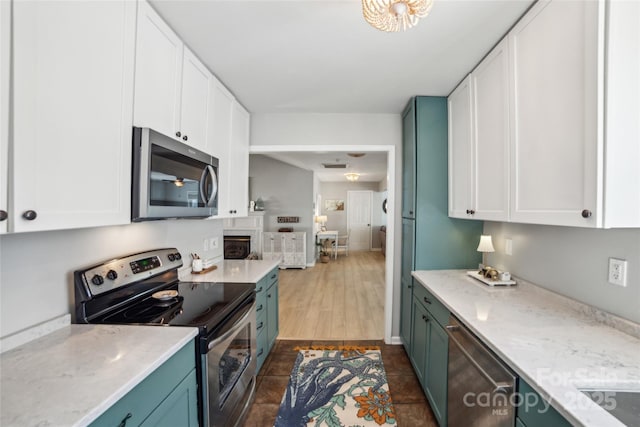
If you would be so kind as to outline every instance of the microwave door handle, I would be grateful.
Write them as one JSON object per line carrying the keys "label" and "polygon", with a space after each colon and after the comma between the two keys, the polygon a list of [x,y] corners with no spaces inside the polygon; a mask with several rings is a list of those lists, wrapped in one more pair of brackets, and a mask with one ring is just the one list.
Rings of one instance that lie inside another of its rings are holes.
{"label": "microwave door handle", "polygon": [[206,169],[208,169],[210,174],[212,183],[211,186],[211,191],[210,196],[207,203],[208,206],[212,206],[214,200],[217,194],[218,190],[218,178],[212,165],[208,165]]}
{"label": "microwave door handle", "polygon": [[206,196],[204,187],[205,183],[205,179],[210,167],[212,166],[208,165],[207,167],[203,168],[200,179],[199,186],[200,196],[206,206],[208,206],[209,201],[207,197]]}

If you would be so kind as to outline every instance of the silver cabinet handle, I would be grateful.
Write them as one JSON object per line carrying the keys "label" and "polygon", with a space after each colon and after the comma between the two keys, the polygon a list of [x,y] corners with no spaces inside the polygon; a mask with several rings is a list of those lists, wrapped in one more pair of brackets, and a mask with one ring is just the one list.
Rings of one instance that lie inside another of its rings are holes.
{"label": "silver cabinet handle", "polygon": [[496,382],[480,365],[467,351],[464,347],[454,336],[453,332],[462,329],[457,325],[447,325],[445,328],[446,333],[452,341],[459,349],[462,353],[469,361],[494,387],[496,392],[500,391],[505,392],[513,388],[512,384],[505,382]]}

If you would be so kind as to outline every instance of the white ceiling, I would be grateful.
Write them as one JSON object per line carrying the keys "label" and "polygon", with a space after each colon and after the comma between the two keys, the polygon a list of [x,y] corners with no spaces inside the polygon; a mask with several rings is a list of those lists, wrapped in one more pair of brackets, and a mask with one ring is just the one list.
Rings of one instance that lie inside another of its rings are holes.
{"label": "white ceiling", "polygon": [[[360,157],[351,157],[347,153],[327,152],[320,153],[304,152],[284,152],[282,153],[274,153],[264,154],[270,157],[300,168],[316,172],[318,179],[322,182],[346,182],[345,173],[354,172],[360,174],[359,181],[366,182],[379,182],[386,178],[387,172],[387,152],[366,152],[364,156]],[[333,164],[347,164],[347,168],[343,169],[326,169],[322,163]]]}
{"label": "white ceiling", "polygon": [[408,32],[387,33],[374,29],[363,20],[360,0],[151,0],[154,7],[201,59],[236,96],[251,113],[309,112],[322,113],[399,113],[413,95],[446,96],[501,37],[530,5],[533,0],[435,0],[430,14]]}
{"label": "white ceiling", "polygon": [[[363,20],[360,0],[151,0],[154,7],[189,46],[251,113],[400,113],[410,98],[416,95],[446,96],[499,40],[534,0],[436,0],[429,16],[407,32],[387,33],[374,29]],[[351,170],[362,173],[361,181],[380,181],[386,177],[386,154],[372,153],[358,159],[348,158],[345,153],[280,153],[269,156],[299,167],[317,172],[321,181],[343,181],[345,170],[326,170],[320,167],[320,163],[348,159]]]}

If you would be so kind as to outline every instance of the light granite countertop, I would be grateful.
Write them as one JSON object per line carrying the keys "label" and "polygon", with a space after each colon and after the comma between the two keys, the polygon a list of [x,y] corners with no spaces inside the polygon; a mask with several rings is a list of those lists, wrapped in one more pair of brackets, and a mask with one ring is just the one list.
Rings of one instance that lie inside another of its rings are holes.
{"label": "light granite countertop", "polygon": [[93,421],[131,390],[197,335],[197,328],[146,326],[78,325],[70,325],[0,355],[0,426],[85,426]]}
{"label": "light granite countertop", "polygon": [[640,339],[603,323],[588,307],[578,302],[522,281],[516,287],[492,288],[466,275],[466,271],[454,270],[416,271],[412,275],[516,372],[573,425],[584,426],[623,426],[619,421],[580,392],[579,388],[623,390],[640,390]]}
{"label": "light granite countertop", "polygon": [[184,281],[203,282],[251,283],[256,283],[270,271],[279,265],[280,260],[225,260],[215,265],[216,269],[210,272],[202,274],[191,274],[190,269],[180,274],[180,280]]}

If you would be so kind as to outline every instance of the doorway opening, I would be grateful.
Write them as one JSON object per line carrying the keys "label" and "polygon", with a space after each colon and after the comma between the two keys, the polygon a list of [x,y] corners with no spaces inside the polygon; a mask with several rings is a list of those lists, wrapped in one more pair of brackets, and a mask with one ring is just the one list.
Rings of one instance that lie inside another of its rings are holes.
{"label": "doorway opening", "polygon": [[387,183],[386,200],[387,211],[386,216],[386,255],[384,259],[384,341],[389,344],[393,343],[392,336],[392,324],[394,308],[397,305],[394,300],[393,283],[395,256],[394,240],[395,222],[396,191],[396,160],[395,145],[356,145],[352,146],[340,145],[329,146],[325,145],[319,146],[311,145],[307,146],[299,145],[272,145],[268,146],[249,146],[249,154],[275,155],[279,153],[342,153],[359,152],[386,153],[386,179]]}

